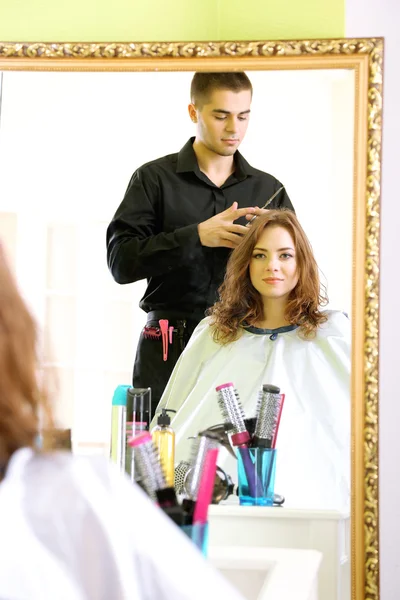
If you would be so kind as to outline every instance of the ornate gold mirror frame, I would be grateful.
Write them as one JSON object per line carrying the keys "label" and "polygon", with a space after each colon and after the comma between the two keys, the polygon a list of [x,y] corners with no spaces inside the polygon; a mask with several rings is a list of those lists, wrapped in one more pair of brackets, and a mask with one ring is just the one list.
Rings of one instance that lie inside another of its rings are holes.
{"label": "ornate gold mirror frame", "polygon": [[0,43],[0,70],[59,71],[167,71],[284,70],[321,69],[353,69],[355,74],[355,112],[353,238],[352,363],[352,547],[351,555],[353,600],[379,600],[378,457],[378,346],[379,324],[379,232],[382,114],[383,41],[379,38],[358,39],[232,42],[126,43]]}

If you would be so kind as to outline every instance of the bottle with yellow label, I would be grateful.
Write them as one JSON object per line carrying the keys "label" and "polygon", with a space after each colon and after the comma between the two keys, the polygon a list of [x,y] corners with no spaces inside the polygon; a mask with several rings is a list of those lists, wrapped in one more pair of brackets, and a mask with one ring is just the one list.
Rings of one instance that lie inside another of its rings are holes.
{"label": "bottle with yellow label", "polygon": [[166,479],[167,487],[174,487],[174,471],[175,449],[175,431],[170,427],[171,419],[167,412],[176,412],[175,410],[162,408],[157,420],[157,424],[151,431],[153,442],[158,450],[160,460]]}

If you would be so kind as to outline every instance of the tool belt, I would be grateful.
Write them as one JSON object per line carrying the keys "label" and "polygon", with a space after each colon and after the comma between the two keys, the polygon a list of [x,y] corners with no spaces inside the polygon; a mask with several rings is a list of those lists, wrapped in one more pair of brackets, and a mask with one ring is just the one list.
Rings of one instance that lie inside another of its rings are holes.
{"label": "tool belt", "polygon": [[178,338],[181,353],[185,346],[185,332],[187,331],[188,323],[195,326],[205,316],[200,313],[185,315],[178,311],[167,311],[158,310],[147,313],[147,323],[142,331],[143,337],[157,341],[162,341],[163,360],[167,362],[169,345],[173,343],[174,335]]}

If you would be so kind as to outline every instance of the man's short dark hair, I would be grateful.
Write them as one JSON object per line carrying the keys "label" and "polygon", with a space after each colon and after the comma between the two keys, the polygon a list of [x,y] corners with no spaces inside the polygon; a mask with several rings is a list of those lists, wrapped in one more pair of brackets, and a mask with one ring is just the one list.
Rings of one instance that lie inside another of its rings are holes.
{"label": "man's short dark hair", "polygon": [[222,89],[237,92],[248,90],[253,91],[251,82],[245,72],[196,72],[192,80],[190,92],[191,96],[191,102],[198,107],[202,107],[207,101],[213,91]]}

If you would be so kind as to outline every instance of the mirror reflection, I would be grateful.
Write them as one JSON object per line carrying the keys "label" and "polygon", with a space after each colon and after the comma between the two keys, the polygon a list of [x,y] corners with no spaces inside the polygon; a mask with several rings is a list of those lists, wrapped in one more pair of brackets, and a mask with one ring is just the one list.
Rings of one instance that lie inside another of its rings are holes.
{"label": "mirror reflection", "polygon": [[[145,163],[178,151],[198,133],[198,123],[192,123],[188,110],[193,73],[8,73],[3,73],[0,147],[2,170],[0,179],[2,224],[22,290],[45,331],[44,348],[47,370],[56,370],[60,382],[59,423],[74,430],[74,443],[82,448],[107,449],[109,437],[109,405],[113,390],[122,382],[130,382],[137,344],[147,318],[138,305],[146,290],[146,282],[142,280],[130,285],[117,285],[110,276],[105,259],[105,233],[135,171]],[[268,173],[285,186],[284,192],[293,204],[296,214],[310,241],[329,299],[328,310],[345,311],[351,318],[351,239],[352,223],[354,75],[350,70],[248,72],[253,88],[247,133],[240,145],[240,153],[252,168]],[[241,206],[254,206],[250,198],[240,196]],[[245,226],[247,220],[243,218],[235,223]]]}
{"label": "mirror reflection", "polygon": [[[189,458],[191,435],[230,418],[217,387],[232,382],[247,419],[254,419],[262,385],[278,386],[279,394],[265,390],[276,400],[273,416],[282,409],[276,445],[275,491],[290,509],[339,509],[348,529],[350,416],[349,357],[351,307],[353,157],[354,141],[354,73],[348,69],[247,72],[253,89],[225,90],[216,97],[189,94],[194,73],[64,73],[3,72],[0,137],[0,231],[25,298],[43,329],[42,349],[45,373],[57,373],[60,391],[57,407],[58,426],[73,430],[73,447],[80,452],[109,454],[110,400],[117,385],[130,384],[138,343],[144,339],[150,354],[142,355],[148,378],[134,380],[135,385],[154,389],[152,413],[158,405],[178,411],[170,422],[176,433],[176,463]],[[141,186],[141,260],[137,264],[128,250],[117,258],[119,248],[136,244],[129,236],[129,220],[135,217],[132,189]],[[348,587],[348,560],[343,559],[340,580],[325,578],[324,598],[335,598]],[[211,226],[202,233],[197,226],[227,212],[224,245]],[[236,460],[227,449],[220,451],[219,463],[237,484],[239,474]],[[203,322],[205,309],[213,305],[230,254],[230,272],[220,302]],[[168,160],[180,168],[181,186],[163,176],[161,165]],[[161,179],[173,208],[158,205],[156,189]],[[285,213],[256,211],[278,192],[269,208],[287,208]],[[273,448],[272,432],[251,434]],[[310,311],[305,318],[304,304],[295,311],[299,298],[310,300]],[[154,247],[155,235],[165,235],[160,253]],[[184,348],[184,353],[163,393],[173,366]],[[148,180],[142,179],[150,164],[155,168]],[[165,292],[161,282],[167,273],[170,283]],[[216,542],[219,530],[216,522],[212,534]],[[149,322],[143,309],[155,313]],[[194,318],[187,328],[189,307]],[[196,214],[201,201],[204,218]],[[196,309],[196,294],[204,298]]]}
{"label": "mirror reflection", "polygon": [[[237,448],[254,447],[253,455],[254,468],[263,470],[263,452],[276,452],[276,491],[285,497],[285,507],[349,510],[350,496],[350,326],[348,317],[343,312],[322,310],[327,298],[321,293],[317,266],[311,248],[298,220],[291,211],[271,210],[252,225],[251,230],[231,254],[219,300],[211,310],[211,316],[200,323],[174,370],[160,405],[178,411],[171,424],[177,435],[176,458],[183,461],[189,458],[193,435],[223,420],[232,423],[232,444]],[[218,464],[237,477],[237,467],[230,453],[219,454]],[[248,490],[243,496],[239,485],[240,500],[251,505],[251,499],[274,493],[271,481],[271,490]],[[244,422],[244,416],[255,420],[253,428]],[[252,474],[244,474],[249,486]],[[274,384],[275,390],[267,389],[266,384]],[[251,458],[246,456],[251,471]]]}
{"label": "mirror reflection", "polygon": [[110,269],[117,283],[125,284],[146,278],[149,284],[139,306],[147,313],[147,322],[139,341],[133,373],[133,386],[139,388],[152,387],[153,409],[157,406],[177,360],[206,311],[218,299],[218,289],[223,280],[228,256],[246,235],[252,219],[268,208],[294,208],[284,187],[276,178],[249,165],[238,149],[246,134],[251,114],[252,83],[244,72],[222,73],[196,73],[191,81],[189,116],[195,127],[196,133],[177,154],[170,154],[141,166],[133,175],[124,198],[107,230],[107,258]]}

